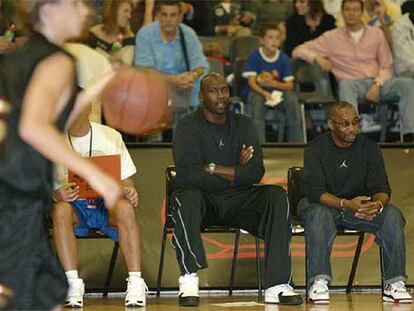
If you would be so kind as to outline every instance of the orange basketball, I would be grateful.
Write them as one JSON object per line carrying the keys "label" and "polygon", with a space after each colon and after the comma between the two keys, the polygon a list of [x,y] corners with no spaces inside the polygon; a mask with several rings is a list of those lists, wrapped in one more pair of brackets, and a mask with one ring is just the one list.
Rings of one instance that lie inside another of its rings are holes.
{"label": "orange basketball", "polygon": [[172,121],[172,117],[167,85],[157,73],[153,72],[142,71],[126,66],[120,68],[113,79],[109,82],[102,93],[101,97],[104,115],[106,121],[109,126],[119,129],[124,132],[135,135],[148,135],[155,134],[169,127]]}

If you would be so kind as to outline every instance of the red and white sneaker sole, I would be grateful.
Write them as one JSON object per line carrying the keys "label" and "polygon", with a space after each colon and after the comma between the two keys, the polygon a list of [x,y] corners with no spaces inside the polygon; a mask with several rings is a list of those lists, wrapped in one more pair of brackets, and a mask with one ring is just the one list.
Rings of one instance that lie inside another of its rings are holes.
{"label": "red and white sneaker sole", "polygon": [[309,299],[309,301],[310,303],[319,305],[320,304],[325,305],[329,304],[330,300],[328,299],[319,299],[315,300]]}
{"label": "red and white sneaker sole", "polygon": [[399,304],[411,304],[413,303],[413,299],[396,299],[386,296],[384,296],[382,297],[384,302],[387,302]]}

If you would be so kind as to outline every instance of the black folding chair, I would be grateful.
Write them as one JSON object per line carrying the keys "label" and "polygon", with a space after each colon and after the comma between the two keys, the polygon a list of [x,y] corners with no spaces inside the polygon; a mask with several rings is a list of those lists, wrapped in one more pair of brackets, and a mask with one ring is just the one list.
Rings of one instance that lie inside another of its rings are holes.
{"label": "black folding chair", "polygon": [[[303,167],[290,167],[288,171],[288,196],[293,223],[296,228],[301,226],[304,230],[297,230],[301,233],[292,232],[292,236],[306,235],[303,223],[297,216],[297,208],[300,201],[304,196],[303,173]],[[337,235],[342,236],[358,236],[358,240],[353,260],[351,269],[346,287],[346,292],[350,293],[353,287],[353,283],[361,252],[362,245],[365,237],[365,232],[356,230],[350,230],[343,228],[337,228]],[[306,247],[305,250],[305,274],[306,298],[308,298],[308,284],[307,261]],[[380,258],[381,276],[382,274],[382,251],[380,248]]]}
{"label": "black folding chair", "polygon": [[[166,198],[165,221],[163,228],[163,235],[161,248],[160,259],[157,282],[157,289],[156,294],[159,298],[161,287],[162,277],[164,264],[165,250],[167,235],[173,232],[174,226],[172,219],[171,210],[169,203],[169,198],[175,189],[175,178],[176,174],[175,167],[172,165],[167,167],[165,172],[166,184]],[[229,296],[231,296],[233,292],[235,274],[240,235],[240,229],[224,226],[212,226],[201,231],[204,233],[234,233],[235,236],[232,266],[229,285]],[[259,238],[255,237],[256,247],[256,265],[257,271],[258,293],[258,299],[262,300],[262,291],[260,267],[260,245]]]}

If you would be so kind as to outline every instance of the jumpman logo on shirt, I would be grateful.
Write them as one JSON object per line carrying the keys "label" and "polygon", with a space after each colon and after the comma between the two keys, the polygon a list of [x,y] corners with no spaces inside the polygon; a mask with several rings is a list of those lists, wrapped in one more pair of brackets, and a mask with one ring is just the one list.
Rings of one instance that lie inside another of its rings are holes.
{"label": "jumpman logo on shirt", "polygon": [[223,139],[220,139],[219,143],[219,147],[222,148],[224,145]]}
{"label": "jumpman logo on shirt", "polygon": [[347,163],[346,165],[346,160],[344,160],[340,166],[339,168],[348,168]]}

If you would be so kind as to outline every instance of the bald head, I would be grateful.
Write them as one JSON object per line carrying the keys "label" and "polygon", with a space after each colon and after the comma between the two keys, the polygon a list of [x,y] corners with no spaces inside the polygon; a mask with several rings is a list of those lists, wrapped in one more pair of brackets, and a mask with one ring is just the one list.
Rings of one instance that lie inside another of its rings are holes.
{"label": "bald head", "polygon": [[351,104],[347,102],[342,101],[338,101],[331,106],[328,117],[330,119],[334,119],[340,114],[342,110],[347,110],[347,111],[351,110],[357,114],[357,112],[354,106]]}
{"label": "bald head", "polygon": [[202,90],[206,88],[212,81],[217,82],[224,82],[225,84],[225,80],[223,76],[215,72],[212,72],[207,74],[201,79],[200,84],[200,89]]}

